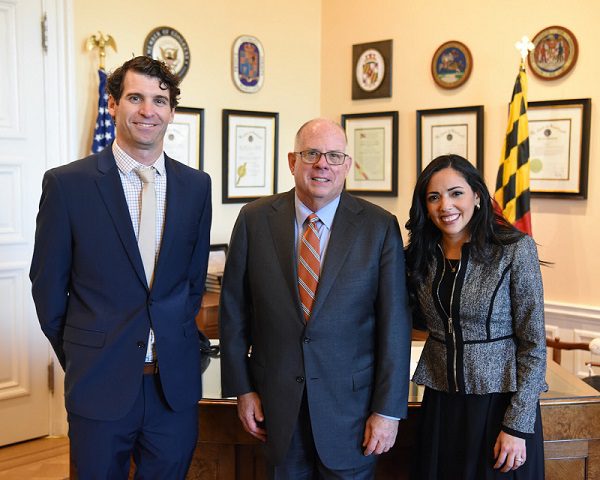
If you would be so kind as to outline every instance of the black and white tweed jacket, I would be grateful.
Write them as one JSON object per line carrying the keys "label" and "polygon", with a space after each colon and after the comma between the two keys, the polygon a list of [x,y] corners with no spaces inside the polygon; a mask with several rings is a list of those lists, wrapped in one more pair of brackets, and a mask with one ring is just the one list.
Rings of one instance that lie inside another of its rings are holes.
{"label": "black and white tweed jacket", "polygon": [[484,394],[496,392],[515,392],[504,416],[503,428],[528,434],[533,432],[539,394],[547,389],[545,381],[546,357],[543,290],[536,245],[531,237],[525,236],[518,241],[503,247],[494,246],[489,254],[496,257],[488,266],[470,258],[470,244],[463,245],[461,263],[456,279],[453,300],[452,323],[440,307],[437,297],[437,288],[443,274],[444,258],[440,249],[423,284],[418,287],[416,293],[420,309],[417,314],[430,332],[412,381],[440,391],[473,394]]}

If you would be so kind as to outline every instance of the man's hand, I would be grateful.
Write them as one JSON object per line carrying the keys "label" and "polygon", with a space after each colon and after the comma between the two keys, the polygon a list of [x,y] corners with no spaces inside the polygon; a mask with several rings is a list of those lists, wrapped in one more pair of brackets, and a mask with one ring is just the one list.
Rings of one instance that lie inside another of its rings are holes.
{"label": "man's hand", "polygon": [[262,408],[261,400],[256,392],[251,392],[249,393],[238,396],[237,403],[238,416],[245,430],[256,438],[264,442],[266,441],[267,434],[265,429],[257,424],[264,421],[264,416]]}
{"label": "man's hand", "polygon": [[377,455],[388,451],[394,444],[398,429],[399,420],[389,419],[375,413],[372,413],[367,420],[365,427],[364,439],[362,446],[365,447],[364,455],[367,456],[373,453]]}
{"label": "man's hand", "polygon": [[498,469],[502,472],[507,472],[511,470],[515,470],[521,466],[526,460],[526,443],[524,439],[511,435],[501,430],[494,446],[494,458],[497,460],[493,468]]}

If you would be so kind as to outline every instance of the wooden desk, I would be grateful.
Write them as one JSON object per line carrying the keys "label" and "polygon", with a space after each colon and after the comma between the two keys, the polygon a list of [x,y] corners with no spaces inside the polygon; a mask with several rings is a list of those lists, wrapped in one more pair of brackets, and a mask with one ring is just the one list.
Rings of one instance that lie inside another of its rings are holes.
{"label": "wooden desk", "polygon": [[[596,391],[554,362],[549,361],[547,379],[550,390],[542,395],[541,408],[545,440],[544,444],[546,475],[546,480],[561,480],[600,479],[600,392]],[[264,460],[259,442],[243,431],[238,419],[235,399],[221,399],[219,384],[220,368],[219,359],[212,359],[204,375],[204,398],[199,405],[200,427],[198,445],[188,479],[266,479]],[[418,426],[423,388],[411,383],[409,399],[409,418],[401,422],[395,446],[387,453],[381,456],[377,468],[376,479],[407,479],[415,436]]]}
{"label": "wooden desk", "polygon": [[[555,363],[549,360],[547,375],[550,390],[543,394],[540,402],[543,421],[546,480],[584,480],[600,479],[600,393]],[[187,479],[202,480],[250,480],[266,478],[265,463],[260,443],[243,430],[237,416],[236,399],[221,399],[220,380],[220,360],[213,358],[203,375],[204,397],[199,404],[199,439]],[[376,476],[378,480],[407,479],[411,461],[415,435],[419,425],[420,403],[424,388],[411,383],[409,393],[409,411],[407,420],[400,421],[396,445],[379,459]],[[419,356],[419,348],[414,346],[413,356]],[[71,463],[71,479],[77,478]]]}
{"label": "wooden desk", "polygon": [[202,302],[202,305],[195,319],[198,329],[202,331],[209,339],[218,339],[219,337],[218,315],[219,297],[219,293],[209,292],[205,292]]}

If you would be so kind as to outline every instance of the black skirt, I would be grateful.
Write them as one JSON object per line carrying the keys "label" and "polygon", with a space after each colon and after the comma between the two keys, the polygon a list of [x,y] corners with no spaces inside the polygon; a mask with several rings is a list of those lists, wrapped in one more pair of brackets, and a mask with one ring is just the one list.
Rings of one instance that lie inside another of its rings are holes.
{"label": "black skirt", "polygon": [[421,423],[417,443],[417,453],[412,471],[412,479],[427,480],[482,480],[495,479],[544,480],[543,436],[540,409],[538,404],[535,423],[535,433],[526,437],[526,462],[518,469],[503,473],[493,468],[495,462],[493,450],[506,409],[510,402],[512,393],[494,393],[483,395],[450,394],[426,388],[421,409]]}

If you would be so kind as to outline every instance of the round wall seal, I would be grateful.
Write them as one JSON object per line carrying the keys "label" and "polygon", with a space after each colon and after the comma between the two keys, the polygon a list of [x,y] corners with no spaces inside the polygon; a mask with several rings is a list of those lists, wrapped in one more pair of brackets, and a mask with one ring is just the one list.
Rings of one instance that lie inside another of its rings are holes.
{"label": "round wall seal", "polygon": [[253,93],[258,91],[262,86],[264,81],[265,65],[265,59],[264,50],[262,45],[258,38],[248,35],[244,35],[239,37],[234,41],[232,55],[232,70],[234,83],[239,90],[248,93]]}
{"label": "round wall seal", "polygon": [[373,48],[364,51],[360,56],[356,64],[356,69],[355,73],[357,82],[360,88],[367,92],[371,92],[375,90],[380,86],[384,79],[385,73],[385,61],[383,55],[377,50]]}
{"label": "round wall seal", "polygon": [[170,27],[164,26],[153,29],[147,36],[144,42],[144,54],[154,59],[160,60],[166,63],[177,76],[182,80],[188,71],[190,63],[190,54],[189,47],[184,37],[176,30]]}

